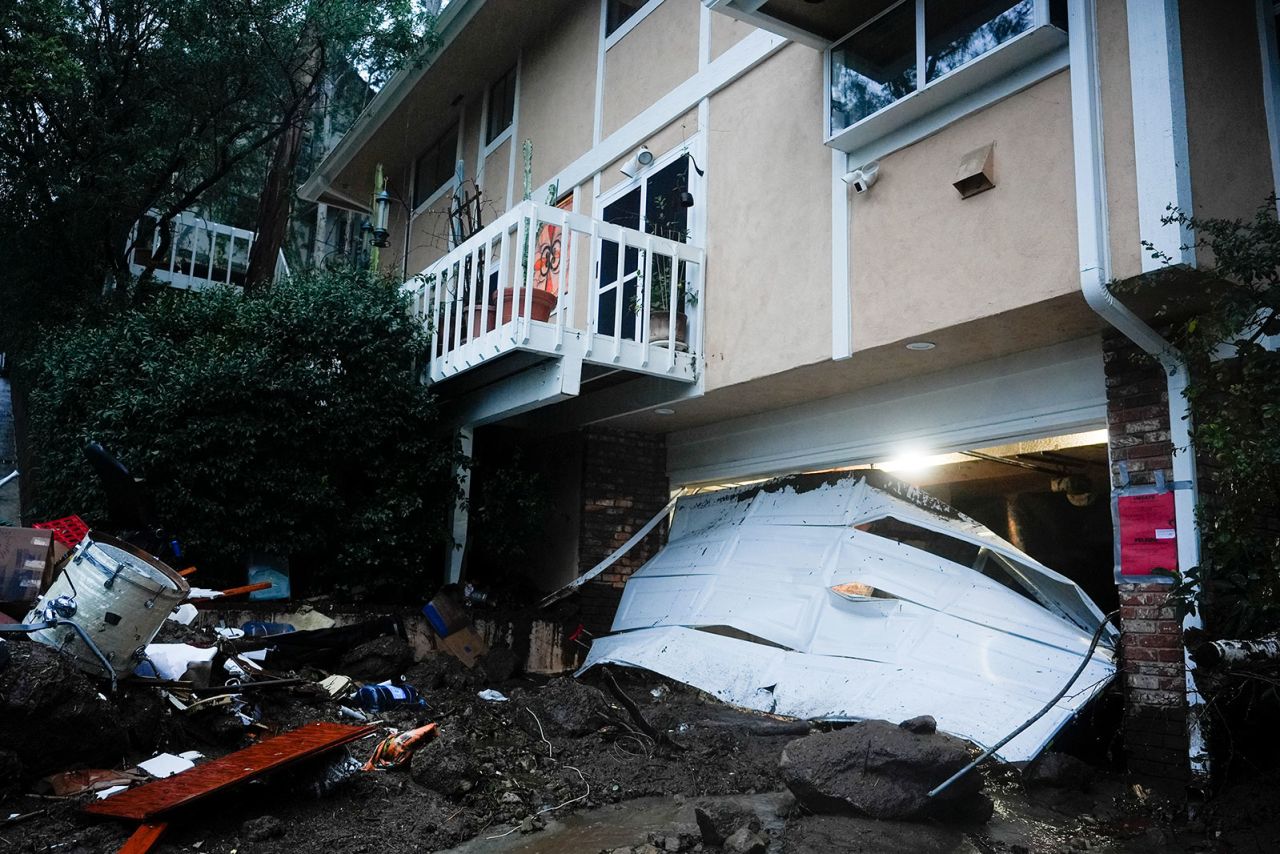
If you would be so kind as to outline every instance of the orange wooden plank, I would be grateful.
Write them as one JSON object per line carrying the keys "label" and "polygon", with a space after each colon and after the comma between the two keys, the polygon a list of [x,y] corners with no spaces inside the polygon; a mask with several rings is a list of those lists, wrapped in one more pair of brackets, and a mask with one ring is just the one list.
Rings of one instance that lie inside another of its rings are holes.
{"label": "orange wooden plank", "polygon": [[289,764],[330,750],[376,731],[377,726],[354,726],[331,723],[312,723],[164,779],[154,781],[85,806],[84,812],[146,822],[153,818],[216,792],[260,776]]}
{"label": "orange wooden plank", "polygon": [[118,854],[146,854],[152,850],[168,827],[167,823],[159,822],[157,823],[145,823],[139,826],[119,850]]}

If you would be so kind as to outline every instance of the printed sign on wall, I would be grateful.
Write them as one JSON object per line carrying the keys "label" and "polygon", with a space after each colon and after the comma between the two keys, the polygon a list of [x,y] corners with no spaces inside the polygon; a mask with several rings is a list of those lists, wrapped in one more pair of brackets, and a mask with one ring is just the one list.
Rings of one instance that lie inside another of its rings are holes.
{"label": "printed sign on wall", "polygon": [[1120,554],[1120,575],[1125,576],[1149,576],[1157,569],[1177,570],[1177,535],[1175,517],[1174,494],[1170,491],[1132,495],[1123,495],[1117,498],[1117,515],[1119,526]]}

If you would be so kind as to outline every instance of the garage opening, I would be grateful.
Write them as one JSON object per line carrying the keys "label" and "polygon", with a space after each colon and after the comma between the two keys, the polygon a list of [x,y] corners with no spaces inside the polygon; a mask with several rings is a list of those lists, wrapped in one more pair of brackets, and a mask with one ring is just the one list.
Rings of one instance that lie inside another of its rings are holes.
{"label": "garage opening", "polygon": [[[1113,575],[1114,559],[1106,430],[1095,430],[946,453],[911,452],[873,463],[832,468],[833,471],[879,469],[923,490],[984,525],[1021,550],[1078,584],[1104,613],[1118,608],[1118,595]],[[701,485],[698,492],[742,485],[750,480]]]}

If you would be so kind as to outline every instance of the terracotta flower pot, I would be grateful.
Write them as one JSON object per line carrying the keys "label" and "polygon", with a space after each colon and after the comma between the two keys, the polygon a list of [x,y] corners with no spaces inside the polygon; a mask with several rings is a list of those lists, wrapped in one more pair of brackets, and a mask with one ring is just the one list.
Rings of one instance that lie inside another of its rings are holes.
{"label": "terracotta flower pot", "polygon": [[[670,338],[670,311],[655,311],[650,313],[649,332],[649,339],[651,344],[662,347],[668,346]],[[679,351],[688,351],[688,322],[686,313],[677,313],[676,318],[675,341],[675,349]]]}
{"label": "terracotta flower pot", "polygon": [[[556,295],[542,289],[534,288],[532,292],[530,319],[540,321],[548,321],[558,302]],[[502,294],[503,303],[502,308],[503,312],[501,323],[505,324],[511,321],[515,316],[521,316],[524,308],[524,294],[514,287],[507,287]]]}

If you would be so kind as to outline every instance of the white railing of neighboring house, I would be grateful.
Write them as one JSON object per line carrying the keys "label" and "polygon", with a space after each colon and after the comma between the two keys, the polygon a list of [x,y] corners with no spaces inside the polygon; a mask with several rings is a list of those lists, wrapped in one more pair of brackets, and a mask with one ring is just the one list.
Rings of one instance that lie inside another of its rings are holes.
{"label": "white railing of neighboring house", "polygon": [[[162,242],[160,232],[152,227],[149,241],[135,246],[130,255],[130,267],[138,276],[150,267],[155,279],[181,289],[201,290],[214,286],[243,286],[247,272],[250,253],[255,237],[255,232],[212,221],[192,212],[183,212],[170,221],[171,238],[166,256],[157,258]],[[275,281],[290,274],[282,250],[278,255],[274,271]],[[149,226],[153,226],[158,216],[153,213],[148,216]],[[136,225],[130,241],[136,243],[138,229]]]}
{"label": "white railing of neighboring house", "polygon": [[[512,350],[580,356],[583,361],[691,381],[696,378],[701,326],[697,296],[702,292],[705,251],[699,247],[590,218],[526,200],[406,282],[417,316],[434,331],[429,374],[431,381],[443,380]],[[666,316],[666,332],[654,334],[663,319],[656,305],[684,305],[684,328]],[[583,323],[576,316],[581,307],[587,312]]]}

